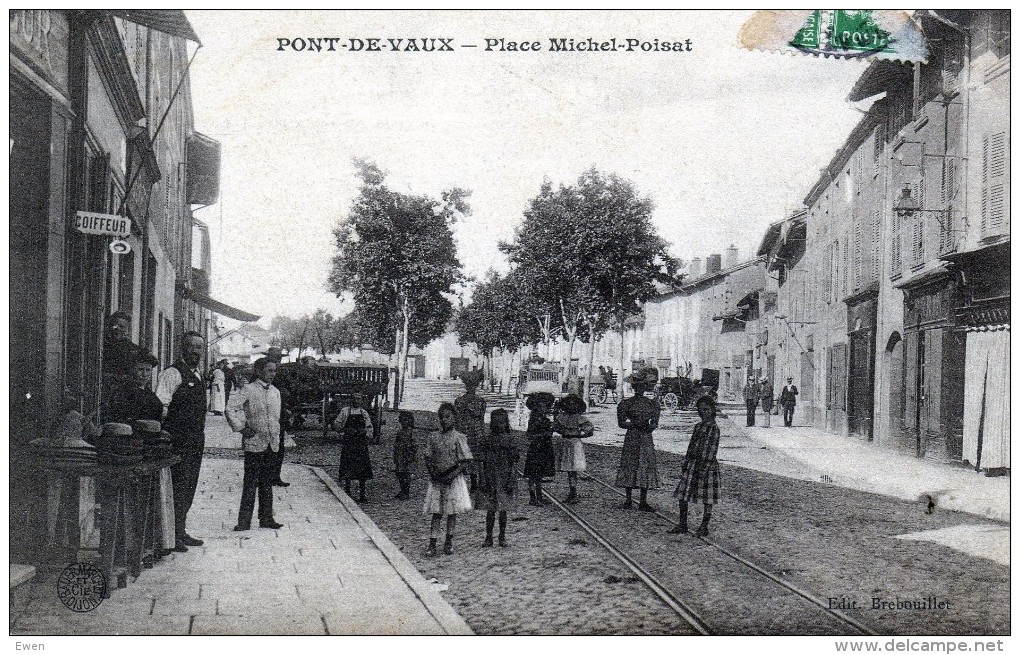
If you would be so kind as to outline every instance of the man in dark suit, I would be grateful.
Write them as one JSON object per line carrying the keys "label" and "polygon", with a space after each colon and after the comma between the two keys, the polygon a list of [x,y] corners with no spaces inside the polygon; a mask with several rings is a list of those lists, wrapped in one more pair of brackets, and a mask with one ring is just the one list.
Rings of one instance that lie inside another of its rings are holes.
{"label": "man in dark suit", "polygon": [[791,428],[796,404],[796,398],[799,393],[798,389],[793,383],[793,377],[787,377],[787,383],[782,390],[780,395],[779,402],[783,410],[784,425]]}
{"label": "man in dark suit", "polygon": [[205,344],[203,336],[199,332],[189,331],[183,335],[181,354],[175,365],[160,372],[156,393],[166,410],[163,427],[170,435],[175,453],[181,461],[171,467],[174,502],[176,540],[175,551],[186,552],[189,546],[201,546],[204,542],[186,533],[186,520],[194,499],[198,484],[204,449],[204,432],[207,409],[207,394],[200,367]]}

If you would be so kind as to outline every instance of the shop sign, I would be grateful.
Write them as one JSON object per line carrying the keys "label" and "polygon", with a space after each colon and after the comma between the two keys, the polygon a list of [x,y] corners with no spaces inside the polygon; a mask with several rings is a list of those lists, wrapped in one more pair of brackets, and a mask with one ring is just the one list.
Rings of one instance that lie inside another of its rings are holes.
{"label": "shop sign", "polygon": [[88,234],[112,236],[120,238],[131,234],[131,221],[126,217],[117,215],[91,212],[78,211],[75,216],[74,227],[80,232]]}
{"label": "shop sign", "polygon": [[109,248],[112,253],[119,255],[131,253],[131,247],[128,242],[120,239],[110,242]]}
{"label": "shop sign", "polygon": [[67,59],[68,43],[68,27],[66,19],[61,11],[51,10],[11,10],[9,17],[10,21],[9,34],[12,48],[17,50],[21,60],[28,63],[30,67],[40,74],[60,92],[66,94],[68,87],[68,63]]}

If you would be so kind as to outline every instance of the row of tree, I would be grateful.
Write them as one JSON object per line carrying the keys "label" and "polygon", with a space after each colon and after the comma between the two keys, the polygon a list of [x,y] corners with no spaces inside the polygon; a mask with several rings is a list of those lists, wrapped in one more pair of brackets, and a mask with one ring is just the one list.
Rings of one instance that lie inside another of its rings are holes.
{"label": "row of tree", "polygon": [[[400,370],[405,370],[411,344],[421,347],[444,333],[452,321],[462,343],[471,343],[488,356],[495,350],[512,353],[562,336],[568,343],[568,362],[578,341],[589,344],[588,368],[589,380],[595,341],[609,330],[623,331],[624,321],[663,285],[676,285],[679,262],[668,253],[668,243],[658,235],[651,219],[652,205],[628,180],[590,168],[574,184],[555,187],[547,179],[530,203],[512,241],[498,243],[509,260],[509,273],[501,274],[491,270],[475,286],[470,303],[454,311],[454,300],[469,279],[462,273],[452,229],[456,221],[470,214],[469,192],[455,187],[436,197],[398,192],[386,185],[385,174],[372,162],[355,160],[362,184],[348,216],[334,230],[336,249],[328,284],[337,297],[353,297],[354,312],[337,320],[322,310],[304,319],[281,319],[280,339],[286,333],[293,348],[314,338],[324,353],[369,342],[382,352],[396,352]],[[402,396],[403,374],[397,394]]]}
{"label": "row of tree", "polygon": [[668,253],[668,243],[658,235],[651,218],[653,204],[638,193],[633,184],[613,174],[606,175],[593,168],[585,172],[574,184],[554,187],[547,179],[528,207],[512,241],[498,244],[509,260],[511,270],[503,276],[491,270],[475,290],[471,302],[458,313],[456,328],[462,343],[474,343],[486,354],[495,349],[511,352],[560,337],[567,341],[567,362],[572,361],[577,341],[589,344],[586,386],[590,385],[595,341],[611,329],[621,333],[620,371],[626,367],[622,348],[624,321],[663,286],[678,284],[678,261]]}

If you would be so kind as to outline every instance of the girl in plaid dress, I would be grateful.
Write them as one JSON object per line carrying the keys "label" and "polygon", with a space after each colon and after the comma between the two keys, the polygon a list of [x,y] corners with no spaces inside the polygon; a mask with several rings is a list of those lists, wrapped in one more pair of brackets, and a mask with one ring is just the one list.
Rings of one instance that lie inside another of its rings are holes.
{"label": "girl in plaid dress", "polygon": [[720,439],[720,431],[715,421],[716,409],[714,400],[709,397],[702,397],[697,402],[697,410],[702,421],[695,425],[686,455],[683,461],[680,480],[673,495],[679,498],[679,524],[668,532],[674,534],[687,533],[688,503],[700,501],[705,505],[702,521],[696,535],[706,537],[713,506],[719,499],[720,472],[717,455]]}

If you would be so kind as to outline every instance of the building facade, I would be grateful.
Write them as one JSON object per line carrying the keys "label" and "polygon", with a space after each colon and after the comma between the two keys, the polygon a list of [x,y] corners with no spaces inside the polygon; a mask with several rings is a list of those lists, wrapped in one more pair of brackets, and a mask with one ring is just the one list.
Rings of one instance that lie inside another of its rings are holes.
{"label": "building facade", "polygon": [[[198,40],[180,11],[92,11],[16,10],[10,11],[11,217],[19,227],[11,230],[11,449],[51,434],[64,412],[72,407],[101,421],[99,413],[104,333],[107,316],[118,310],[132,314],[131,340],[156,353],[164,365],[172,361],[181,330],[200,325],[207,317],[196,313],[192,320],[180,317],[180,285],[190,285],[192,224],[186,143],[195,134],[187,78],[187,42]],[[43,540],[40,505],[45,502],[29,471],[12,469],[11,491],[26,501],[12,506],[12,552],[33,551]],[[111,249],[112,236],[76,230],[75,219],[81,210],[129,218],[130,232],[119,237],[129,248]],[[206,159],[203,179],[219,179]]]}

